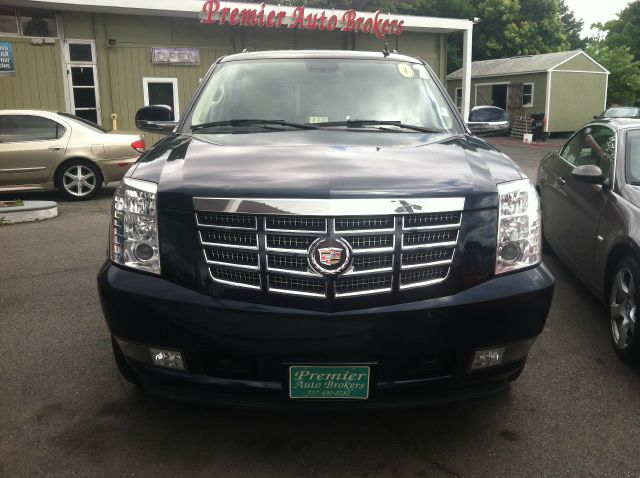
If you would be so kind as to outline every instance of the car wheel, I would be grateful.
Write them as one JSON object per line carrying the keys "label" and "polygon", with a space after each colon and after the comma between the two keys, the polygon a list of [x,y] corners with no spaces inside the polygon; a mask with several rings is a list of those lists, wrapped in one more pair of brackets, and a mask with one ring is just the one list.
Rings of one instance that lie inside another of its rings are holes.
{"label": "car wheel", "polygon": [[82,160],[72,160],[63,164],[56,173],[56,186],[68,199],[75,200],[84,200],[89,199],[95,196],[101,188],[102,184],[102,176],[99,169],[95,165],[88,161]]}
{"label": "car wheel", "polygon": [[635,260],[631,257],[625,257],[616,266],[610,280],[609,297],[608,303],[612,341],[616,352],[624,361],[640,365],[640,342],[639,333],[636,333],[637,311],[638,298],[640,297],[640,270]]}
{"label": "car wheel", "polygon": [[125,358],[125,357],[116,340],[112,336],[112,346],[114,358],[117,367],[121,377],[128,382],[135,385],[139,385],[139,377],[133,369],[128,363]]}

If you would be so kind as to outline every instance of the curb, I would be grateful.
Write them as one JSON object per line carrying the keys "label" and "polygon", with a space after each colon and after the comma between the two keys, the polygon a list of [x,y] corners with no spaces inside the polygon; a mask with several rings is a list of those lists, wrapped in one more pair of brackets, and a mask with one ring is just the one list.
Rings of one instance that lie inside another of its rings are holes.
{"label": "curb", "polygon": [[4,218],[7,224],[26,222],[38,221],[55,217],[58,215],[57,203],[52,201],[24,201],[24,205],[20,206],[6,207],[0,208],[0,218]]}

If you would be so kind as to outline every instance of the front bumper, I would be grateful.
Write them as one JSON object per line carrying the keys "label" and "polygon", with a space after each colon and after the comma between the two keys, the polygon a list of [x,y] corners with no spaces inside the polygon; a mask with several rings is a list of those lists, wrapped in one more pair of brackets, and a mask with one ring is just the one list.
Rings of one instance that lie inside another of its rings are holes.
{"label": "front bumper", "polygon": [[303,407],[318,403],[289,400],[287,372],[290,364],[365,364],[371,367],[370,397],[366,402],[322,401],[322,407],[364,407],[408,405],[446,401],[466,396],[483,395],[500,390],[522,370],[528,349],[516,360],[499,366],[471,372],[470,365],[474,351],[482,348],[527,343],[543,330],[553,293],[554,279],[544,265],[493,279],[453,295],[421,301],[330,313],[269,306],[219,299],[185,288],[161,278],[127,270],[106,262],[98,276],[98,287],[103,311],[111,332],[120,342],[178,350],[183,354],[189,371],[182,372],[156,367],[128,357],[127,362],[141,378],[142,385],[151,393],[177,399],[236,405]]}

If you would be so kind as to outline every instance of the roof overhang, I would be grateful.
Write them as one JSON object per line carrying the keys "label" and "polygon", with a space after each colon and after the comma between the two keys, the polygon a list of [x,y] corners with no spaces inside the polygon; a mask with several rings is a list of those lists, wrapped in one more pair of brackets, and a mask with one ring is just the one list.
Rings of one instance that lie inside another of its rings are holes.
{"label": "roof overhang", "polygon": [[[2,4],[21,7],[41,8],[62,11],[100,12],[105,13],[150,16],[165,16],[189,18],[199,18],[205,0],[137,0],[133,2],[129,0],[4,0]],[[472,30],[473,24],[472,20],[402,15],[383,13],[404,22],[404,31],[443,33],[451,33]],[[267,4],[268,6],[287,13],[283,23],[286,25],[292,22],[292,16],[296,6],[284,6]],[[341,18],[346,10],[313,8],[305,7],[305,14],[329,12]],[[259,4],[220,1],[225,7],[242,9],[259,7]],[[374,18],[377,12],[358,12],[363,18]]]}

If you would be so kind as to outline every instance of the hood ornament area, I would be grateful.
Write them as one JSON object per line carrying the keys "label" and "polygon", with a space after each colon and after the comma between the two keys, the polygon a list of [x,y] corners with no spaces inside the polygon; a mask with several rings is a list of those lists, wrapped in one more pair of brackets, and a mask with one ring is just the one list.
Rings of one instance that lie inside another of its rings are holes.
{"label": "hood ornament area", "polygon": [[348,268],[351,263],[351,253],[349,245],[344,240],[336,238],[331,238],[327,239],[321,238],[312,243],[309,249],[309,263],[314,270],[324,275],[339,274]]}

